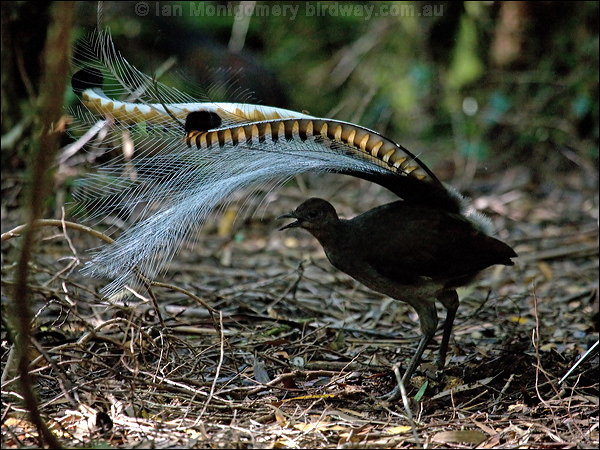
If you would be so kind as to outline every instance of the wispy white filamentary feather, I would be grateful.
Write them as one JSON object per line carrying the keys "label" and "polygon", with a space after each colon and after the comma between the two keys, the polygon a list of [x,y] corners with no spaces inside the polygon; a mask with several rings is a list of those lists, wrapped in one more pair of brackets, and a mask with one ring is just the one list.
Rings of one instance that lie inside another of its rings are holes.
{"label": "wispy white filamentary feather", "polygon": [[407,201],[417,201],[460,214],[462,206],[456,195],[445,188],[421,161],[401,146],[375,132],[351,123],[315,117],[284,109],[240,103],[217,103],[195,99],[180,91],[156,82],[130,65],[115,49],[108,34],[96,33],[83,48],[78,64],[83,70],[74,75],[73,86],[81,98],[82,107],[73,112],[82,131],[104,119],[104,145],[115,149],[130,138],[136,145],[132,159],[122,156],[100,167],[97,172],[80,181],[75,195],[80,207],[93,219],[116,213],[123,215],[141,212],[142,219],[121,235],[114,244],[102,247],[83,270],[89,275],[114,279],[103,291],[110,296],[128,284],[137,285],[137,271],[151,278],[167,265],[182,243],[203,223],[214,208],[227,203],[235,191],[282,182],[297,174],[305,172],[333,172],[354,175],[382,185]]}

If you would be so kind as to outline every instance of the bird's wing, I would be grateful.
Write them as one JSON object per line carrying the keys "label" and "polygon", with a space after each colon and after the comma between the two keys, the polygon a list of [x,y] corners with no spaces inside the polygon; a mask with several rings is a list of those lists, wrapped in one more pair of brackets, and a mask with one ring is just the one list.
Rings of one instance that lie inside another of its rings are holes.
{"label": "bird's wing", "polygon": [[[379,214],[377,221],[383,225],[381,231],[371,225],[372,234],[368,237],[364,237],[364,259],[381,274],[391,279],[408,282],[422,276],[436,280],[443,278],[450,280],[468,277],[494,264],[512,264],[509,258],[517,256],[509,246],[481,232],[465,217],[439,210],[415,206],[399,208],[386,214]],[[392,232],[395,223],[398,228]]]}

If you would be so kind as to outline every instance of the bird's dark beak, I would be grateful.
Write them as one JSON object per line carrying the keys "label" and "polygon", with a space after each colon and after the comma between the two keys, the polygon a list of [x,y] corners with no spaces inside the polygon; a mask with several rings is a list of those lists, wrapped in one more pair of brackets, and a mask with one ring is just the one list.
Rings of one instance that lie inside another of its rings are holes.
{"label": "bird's dark beak", "polygon": [[286,229],[293,228],[301,226],[301,222],[294,213],[295,212],[290,212],[277,217],[277,220],[284,219],[298,219],[294,222],[292,222],[280,228],[279,227],[279,231],[282,231]]}

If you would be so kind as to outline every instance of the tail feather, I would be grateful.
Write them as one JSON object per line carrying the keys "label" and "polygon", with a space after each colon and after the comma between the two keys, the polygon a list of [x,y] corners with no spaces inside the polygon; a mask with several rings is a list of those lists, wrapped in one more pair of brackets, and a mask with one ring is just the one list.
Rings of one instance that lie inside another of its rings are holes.
{"label": "tail feather", "polygon": [[[74,90],[80,95],[83,107],[74,112],[82,129],[103,118],[114,124],[107,137],[110,146],[118,147],[124,134],[135,141],[136,153],[132,159],[121,156],[99,168],[97,172],[80,181],[74,197],[94,219],[117,212],[129,214],[137,208],[142,219],[121,235],[114,244],[102,247],[84,269],[87,274],[115,278],[104,290],[104,294],[113,294],[127,284],[136,284],[136,270],[151,278],[165,267],[180,247],[205,220],[214,208],[230,201],[234,192],[241,189],[252,189],[267,183],[278,184],[302,172],[332,172],[352,175],[380,184],[407,201],[418,202],[453,212],[461,211],[460,199],[443,186],[427,166],[408,150],[376,132],[354,124],[322,118],[284,109],[249,104],[216,102],[198,102],[178,90],[159,84],[130,65],[115,49],[108,34],[98,33],[85,48],[86,68],[75,75],[73,81]],[[160,98],[155,98],[152,92],[160,92]],[[126,100],[115,99],[124,95]]]}

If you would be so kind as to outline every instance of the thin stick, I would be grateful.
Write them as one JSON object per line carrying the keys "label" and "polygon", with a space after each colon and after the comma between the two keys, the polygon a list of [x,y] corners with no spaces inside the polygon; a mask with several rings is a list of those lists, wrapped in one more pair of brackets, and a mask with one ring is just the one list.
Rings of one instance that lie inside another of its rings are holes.
{"label": "thin stick", "polygon": [[210,392],[202,410],[199,415],[199,418],[203,416],[208,406],[214,395],[216,385],[224,359],[224,342],[225,340],[223,332],[222,334],[223,326],[223,321],[222,312],[219,312],[220,334],[220,352],[219,361],[215,373],[213,381]]}
{"label": "thin stick", "polygon": [[415,440],[418,447],[423,447],[416,431],[416,425],[413,419],[412,413],[406,391],[399,368],[399,364],[395,364],[393,368],[395,376],[396,376],[397,384],[400,390],[401,396],[403,402],[404,408],[407,414],[407,419],[410,424],[413,436]]}
{"label": "thin stick", "polygon": [[[114,240],[105,234],[86,226],[73,222],[56,219],[39,219],[32,224],[36,228],[40,228],[46,226],[54,226],[63,228],[64,227],[73,229],[85,232],[110,244],[114,243]],[[28,229],[28,224],[22,224],[5,233],[2,233],[1,237],[1,241],[5,241],[19,236]]]}

